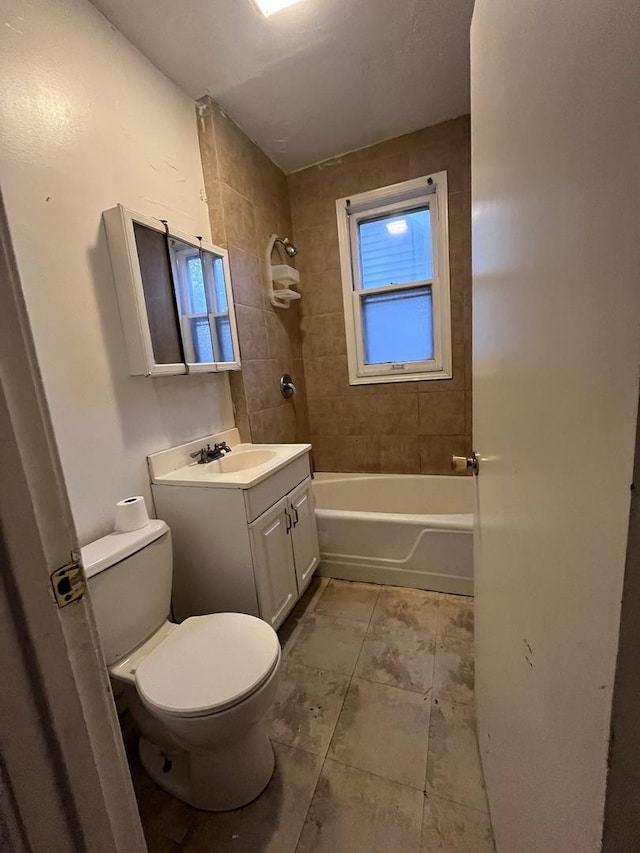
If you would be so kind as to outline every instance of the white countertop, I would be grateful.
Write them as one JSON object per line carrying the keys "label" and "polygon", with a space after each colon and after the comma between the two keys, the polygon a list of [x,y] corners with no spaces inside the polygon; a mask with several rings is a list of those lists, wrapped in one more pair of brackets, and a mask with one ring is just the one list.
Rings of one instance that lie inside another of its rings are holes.
{"label": "white countertop", "polygon": [[[218,435],[204,438],[176,448],[154,454],[148,457],[152,484],[163,485],[245,489],[253,487],[311,450],[311,444],[251,444],[235,443]],[[189,453],[202,447],[226,439],[233,450],[218,460],[202,464],[190,459]],[[249,453],[261,454],[256,459],[269,453],[269,458],[257,464],[235,471],[225,470],[225,463],[231,467],[238,463],[243,454],[247,454],[246,459],[250,461]]]}

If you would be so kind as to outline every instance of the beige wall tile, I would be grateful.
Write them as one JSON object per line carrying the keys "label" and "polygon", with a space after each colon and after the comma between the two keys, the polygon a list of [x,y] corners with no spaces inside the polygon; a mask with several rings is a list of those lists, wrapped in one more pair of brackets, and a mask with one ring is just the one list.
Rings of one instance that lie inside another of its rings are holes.
{"label": "beige wall tile", "polygon": [[222,199],[225,222],[226,237],[229,245],[234,246],[259,257],[259,249],[256,238],[254,208],[253,204],[235,190],[226,184],[222,184]]}
{"label": "beige wall tile", "polygon": [[244,379],[241,371],[230,371],[229,374],[231,393],[235,412],[239,414],[247,414],[246,395],[244,384]]}
{"label": "beige wall tile", "polygon": [[267,359],[269,355],[269,351],[265,318],[265,312],[260,308],[255,308],[236,304],[236,316],[241,355],[242,360]]}
{"label": "beige wall tile", "polygon": [[352,436],[319,436],[311,432],[311,441],[313,448],[313,457],[316,470],[330,472],[377,472],[379,468],[379,441],[378,437]]}
{"label": "beige wall tile", "polygon": [[222,195],[222,185],[219,181],[215,180],[206,185],[207,203],[212,239],[213,244],[227,249],[227,238],[224,209]]}
{"label": "beige wall tile", "polygon": [[249,414],[266,409],[277,407],[282,399],[279,388],[279,375],[274,361],[268,359],[252,361],[246,359],[242,365],[242,370],[247,402],[247,410]]}
{"label": "beige wall tile", "polygon": [[218,161],[214,125],[214,103],[210,97],[206,96],[196,101],[196,111],[198,127],[200,152],[205,183],[208,184],[219,179]]}
{"label": "beige wall tile", "polygon": [[296,266],[303,278],[314,272],[321,272],[327,270],[340,270],[340,261],[336,219],[328,226],[321,225],[298,231],[294,231],[294,242],[299,252],[296,258]]}
{"label": "beige wall tile", "polygon": [[296,412],[292,404],[283,400],[283,405],[253,413],[249,416],[253,441],[259,443],[294,443],[297,439],[297,433]]}
{"label": "beige wall tile", "polygon": [[236,426],[240,435],[241,442],[246,443],[252,442],[251,430],[248,415],[244,414],[236,414],[235,418]]}
{"label": "beige wall tile", "polygon": [[412,474],[420,470],[420,438],[416,435],[394,435],[380,441],[379,472],[383,473]]}
{"label": "beige wall tile", "polygon": [[229,259],[234,297],[234,303],[263,309],[264,298],[260,262],[256,256],[249,254],[232,245],[229,249]]}
{"label": "beige wall tile", "polygon": [[270,357],[290,359],[300,358],[302,353],[299,315],[297,310],[288,309],[283,311],[265,312],[269,352]]}
{"label": "beige wall tile", "polygon": [[441,435],[439,436],[420,436],[420,472],[426,474],[443,474],[452,475],[451,460],[452,455],[471,456],[471,435]]}
{"label": "beige wall tile", "polygon": [[419,402],[419,431],[421,435],[450,435],[464,433],[466,428],[465,409],[465,394],[462,390],[437,393],[422,393],[418,394]]}
{"label": "beige wall tile", "polygon": [[341,274],[339,270],[323,270],[317,271],[309,270],[301,280],[300,289],[302,296],[300,307],[302,314],[308,316],[343,312],[343,299]]}
{"label": "beige wall tile", "polygon": [[[382,393],[389,394],[414,394],[425,384],[420,382],[406,382],[353,385],[349,384],[348,368],[346,355],[309,357],[305,351],[305,373],[308,374],[307,389],[308,395],[316,397],[337,396],[364,397]],[[430,385],[439,383],[431,381]]]}
{"label": "beige wall tile", "polygon": [[254,200],[255,188],[257,180],[258,163],[259,155],[266,159],[265,155],[256,147],[218,105],[214,104],[212,108],[212,114],[219,167],[219,176],[222,181],[248,199]]}
{"label": "beige wall tile", "polygon": [[390,185],[411,179],[416,177],[409,152],[402,152],[389,157],[377,158],[361,163],[358,168],[359,184],[362,188],[359,192],[367,191]]}
{"label": "beige wall tile", "polygon": [[343,314],[331,314],[309,317],[303,317],[301,325],[302,329],[302,349],[304,358],[315,358],[322,356],[340,355],[346,353],[346,340]]}
{"label": "beige wall tile", "polygon": [[315,397],[323,397],[349,394],[347,357],[346,352],[340,355],[318,357],[310,356],[303,346],[305,374],[307,382],[307,395]]}
{"label": "beige wall tile", "polygon": [[308,402],[311,432],[320,435],[353,435],[392,436],[403,435],[416,436],[418,432],[418,409],[417,394],[394,395],[381,393],[362,398],[342,397],[330,397],[310,398]]}
{"label": "beige wall tile", "polygon": [[[229,249],[229,254],[242,360],[242,373],[230,377],[237,422],[248,438],[252,432],[254,441],[286,442],[306,440],[309,434],[298,305],[285,312],[273,308],[268,301],[264,251],[271,235],[292,236],[291,214],[286,176],[231,120],[208,96],[200,101],[198,107],[198,124],[210,218],[214,241]],[[279,392],[279,379],[282,372],[294,373],[298,392],[293,403],[286,403]]]}

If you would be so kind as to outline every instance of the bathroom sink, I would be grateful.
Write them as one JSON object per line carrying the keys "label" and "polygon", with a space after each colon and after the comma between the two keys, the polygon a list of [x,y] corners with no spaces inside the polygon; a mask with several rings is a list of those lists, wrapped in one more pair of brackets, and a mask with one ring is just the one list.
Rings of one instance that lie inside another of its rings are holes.
{"label": "bathroom sink", "polygon": [[242,471],[246,471],[269,462],[276,458],[277,454],[274,450],[267,450],[258,449],[254,450],[243,450],[233,451],[229,454],[219,459],[208,463],[204,466],[210,471],[214,471],[222,473],[232,473]]}
{"label": "bathroom sink", "polygon": [[[261,444],[241,443],[236,428],[226,432],[196,440],[149,456],[148,460],[152,483],[159,485],[176,485],[249,489],[309,453],[311,447],[307,444]],[[220,458],[204,464],[193,462],[193,454],[208,444],[212,445],[225,440],[231,447],[231,451]]]}

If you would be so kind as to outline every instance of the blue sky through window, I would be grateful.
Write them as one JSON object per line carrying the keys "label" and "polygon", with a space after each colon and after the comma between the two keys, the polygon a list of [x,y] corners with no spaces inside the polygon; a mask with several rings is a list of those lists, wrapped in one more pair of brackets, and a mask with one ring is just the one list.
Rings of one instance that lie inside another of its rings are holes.
{"label": "blue sky through window", "polygon": [[433,359],[434,353],[431,286],[426,286],[407,290],[374,294],[362,297],[362,308],[365,364],[401,363]]}
{"label": "blue sky through window", "polygon": [[362,288],[367,289],[431,279],[433,274],[430,212],[428,208],[390,215],[381,218],[359,222],[359,242],[361,266]]}

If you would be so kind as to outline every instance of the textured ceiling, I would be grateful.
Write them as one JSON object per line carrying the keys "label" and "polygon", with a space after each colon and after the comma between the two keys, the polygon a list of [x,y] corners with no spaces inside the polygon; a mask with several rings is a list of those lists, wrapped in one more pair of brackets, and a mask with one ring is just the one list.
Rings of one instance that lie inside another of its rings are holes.
{"label": "textured ceiling", "polygon": [[271,17],[263,19],[251,0],[96,0],[92,1],[155,65],[195,99],[208,92],[233,119],[287,173],[319,161],[460,115],[469,110],[469,29],[474,0],[306,0]]}

